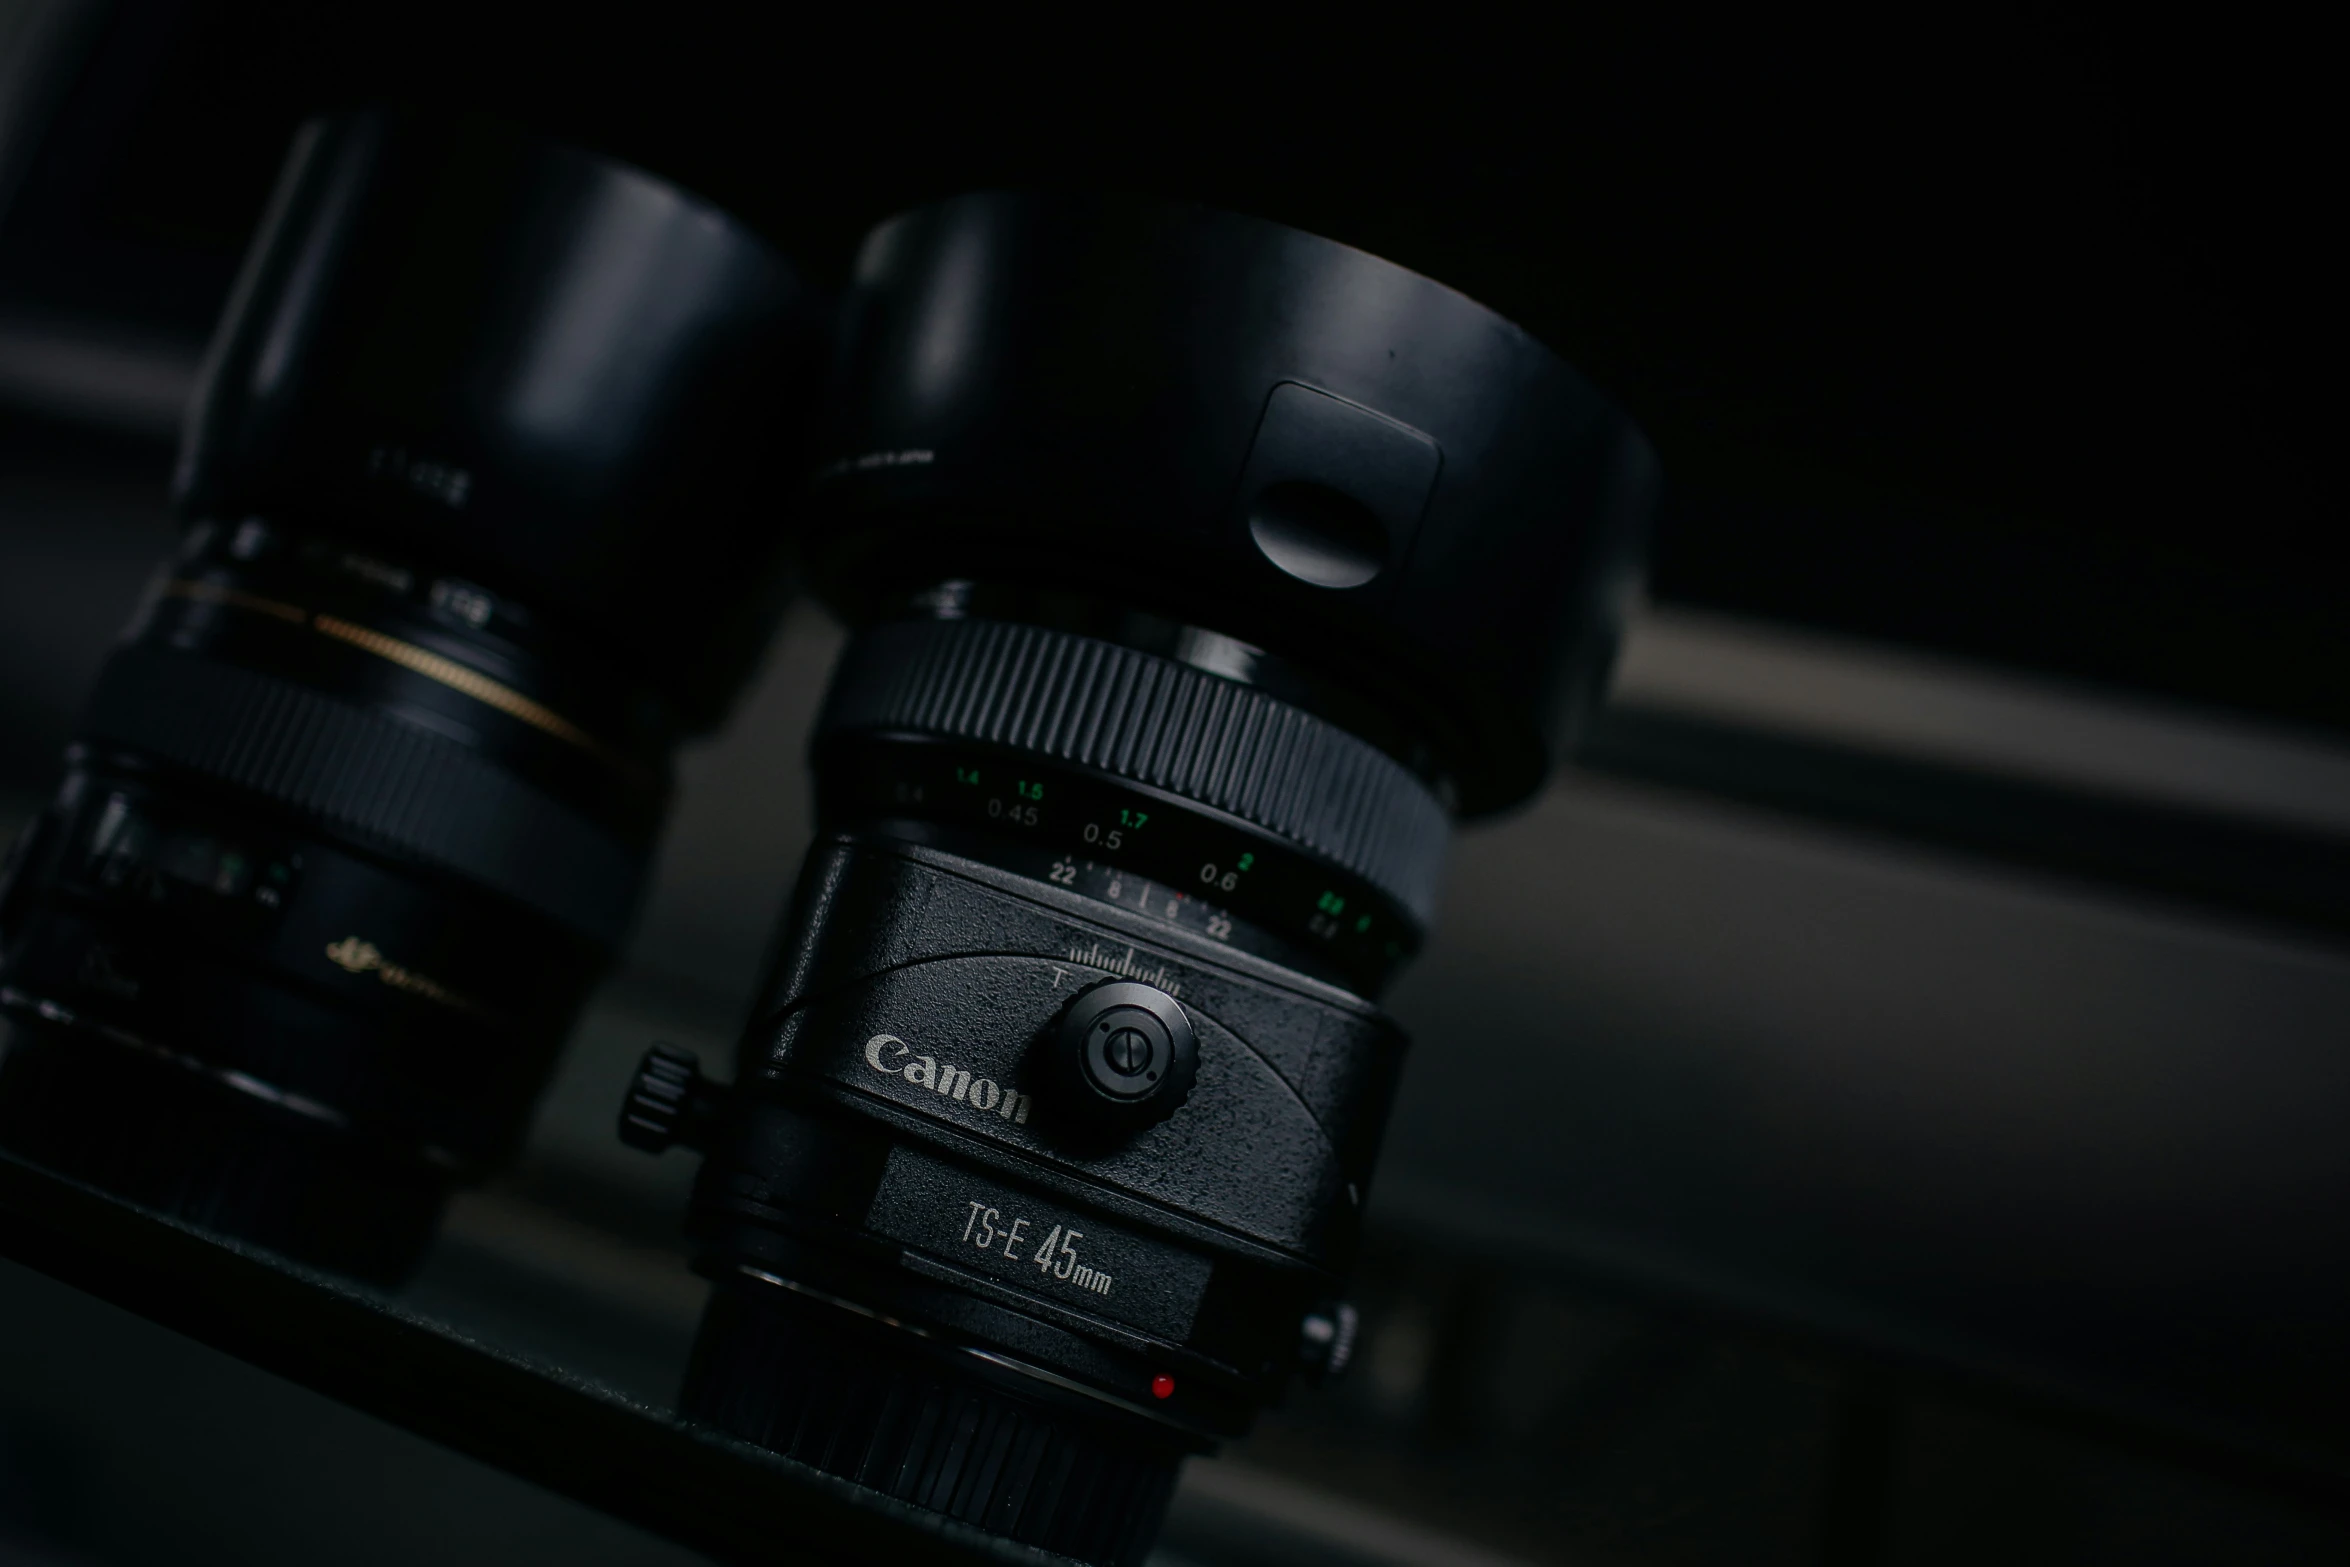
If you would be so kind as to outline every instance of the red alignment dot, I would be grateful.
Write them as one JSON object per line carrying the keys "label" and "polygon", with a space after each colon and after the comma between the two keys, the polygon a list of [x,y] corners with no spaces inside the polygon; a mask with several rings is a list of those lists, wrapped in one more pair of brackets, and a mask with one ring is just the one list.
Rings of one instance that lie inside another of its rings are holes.
{"label": "red alignment dot", "polygon": [[1154,1376],[1151,1383],[1151,1391],[1154,1397],[1162,1400],[1170,1397],[1174,1391],[1175,1385],[1174,1379],[1168,1374],[1162,1373]]}

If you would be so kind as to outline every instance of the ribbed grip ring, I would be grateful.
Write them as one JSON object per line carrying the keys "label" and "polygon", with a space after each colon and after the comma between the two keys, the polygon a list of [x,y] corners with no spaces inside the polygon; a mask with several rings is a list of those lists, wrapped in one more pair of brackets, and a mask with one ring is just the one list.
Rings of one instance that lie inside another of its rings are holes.
{"label": "ribbed grip ring", "polygon": [[1288,840],[1383,890],[1425,924],[1431,916],[1450,832],[1445,810],[1427,786],[1385,753],[1311,714],[1238,682],[1092,638],[1028,625],[965,619],[883,623],[854,637],[834,677],[818,735],[851,730],[908,732],[1009,747],[1149,785],[1231,814]]}
{"label": "ribbed grip ring", "polygon": [[101,1040],[18,1015],[0,1070],[0,1148],[153,1209],[321,1266],[389,1285],[411,1276],[430,1244],[448,1194],[450,1176],[422,1160],[326,1126]]}
{"label": "ribbed grip ring", "polygon": [[468,878],[610,947],[624,936],[646,860],[580,814],[481,755],[404,722],[273,676],[186,654],[131,645],[112,655],[84,715],[83,735],[264,798],[320,826]]}
{"label": "ribbed grip ring", "polygon": [[899,1329],[877,1329],[830,1305],[798,1302],[776,1288],[736,1281],[714,1290],[697,1338],[680,1405],[685,1415],[872,1490],[1015,1541],[1103,1567],[1140,1567],[1159,1531],[1184,1451],[1175,1442],[1139,1440],[1131,1431],[1020,1395],[952,1364],[959,1357]]}

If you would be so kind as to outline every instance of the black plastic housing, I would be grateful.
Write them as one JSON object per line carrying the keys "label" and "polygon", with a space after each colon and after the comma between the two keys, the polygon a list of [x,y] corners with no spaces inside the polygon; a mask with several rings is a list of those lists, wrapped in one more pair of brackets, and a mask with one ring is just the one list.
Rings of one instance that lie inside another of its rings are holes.
{"label": "black plastic housing", "polygon": [[1425,746],[1466,814],[1499,809],[1531,793],[1568,742],[1605,676],[1639,564],[1656,482],[1653,454],[1630,420],[1569,365],[1507,320],[1436,282],[1341,244],[1266,221],[1195,206],[1050,195],[981,193],[924,207],[881,226],[864,245],[846,313],[809,535],[817,586],[854,616],[910,581],[953,577],[1072,584],[1273,650],[1364,696]]}

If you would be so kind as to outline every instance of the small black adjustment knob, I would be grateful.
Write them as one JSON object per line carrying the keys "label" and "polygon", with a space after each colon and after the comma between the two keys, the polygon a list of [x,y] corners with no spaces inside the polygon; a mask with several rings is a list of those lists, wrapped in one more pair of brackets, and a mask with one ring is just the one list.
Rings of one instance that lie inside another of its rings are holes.
{"label": "small black adjustment knob", "polygon": [[18,915],[29,910],[32,901],[31,890],[49,842],[56,835],[55,817],[46,810],[35,815],[0,858],[0,948],[5,948],[16,925]]}
{"label": "small black adjustment knob", "polygon": [[1359,1334],[1359,1316],[1355,1307],[1345,1302],[1324,1302],[1307,1313],[1301,1321],[1298,1354],[1300,1368],[1309,1383],[1317,1386],[1343,1375],[1352,1362]]}
{"label": "small black adjustment knob", "polygon": [[1175,998],[1148,984],[1114,979],[1095,985],[1075,997],[1048,1039],[1057,1097],[1078,1125],[1105,1136],[1129,1135],[1170,1116],[1188,1095],[1197,1072],[1197,1042],[1191,1021]]}
{"label": "small black adjustment knob", "polygon": [[718,1113],[723,1090],[699,1074],[696,1054],[666,1044],[654,1043],[640,1061],[619,1117],[619,1137],[630,1146],[656,1155],[677,1144],[702,1151]]}

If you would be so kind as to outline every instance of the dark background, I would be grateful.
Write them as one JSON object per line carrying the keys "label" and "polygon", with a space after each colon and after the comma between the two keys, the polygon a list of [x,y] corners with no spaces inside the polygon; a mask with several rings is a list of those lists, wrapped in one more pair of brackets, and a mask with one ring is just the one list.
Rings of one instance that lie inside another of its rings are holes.
{"label": "dark background", "polygon": [[2338,577],[2325,567],[2338,510],[2327,465],[2342,411],[2331,336],[2337,95],[2316,37],[2182,20],[2103,28],[2042,10],[1926,22],[1695,21],[1564,11],[1539,30],[1466,30],[1438,11],[1318,25],[1276,16],[1035,26],[821,8],[626,6],[589,11],[355,3],[123,5],[103,19],[95,67],[70,90],[57,143],[18,194],[4,276],[16,298],[194,337],[205,331],[293,127],[309,112],[388,97],[484,109],[541,125],[679,179],[746,216],[819,277],[837,282],[863,230],[902,206],[976,186],[1064,183],[1189,196],[1307,227],[1421,269],[1518,319],[1626,400],[1656,437],[1678,489],[1655,573],[1664,596],[1979,654],[2337,727],[2350,719]]}
{"label": "dark background", "polygon": [[[1830,1561],[2331,1561],[2350,1557],[2350,1254],[2350,957],[2350,620],[2333,542],[2336,112],[2320,42],[2228,24],[1976,14],[1938,26],[1575,16],[1471,36],[1450,13],[1376,13],[1345,25],[1163,14],[1043,27],[672,4],[581,12],[361,4],[48,4],[44,69],[0,82],[0,796],[12,821],[45,792],[81,693],[170,531],[164,494],[176,408],[294,125],[315,110],[387,97],[492,109],[639,161],[737,209],[827,283],[877,217],[979,184],[1074,183],[1192,196],[1314,229],[1417,267],[1513,315],[1630,404],[1659,443],[1672,484],[1645,618],[1591,760],[1518,818],[1465,839],[1435,942],[1394,1000],[1419,1042],[1373,1202],[1364,1367],[1338,1392],[1291,1401],[1230,1463],[1196,1470],[1173,1541],[1198,1560]],[[0,1293],[0,1536],[74,1560],[665,1560],[661,1547],[24,1275]],[[609,1113],[632,1055],[656,1032],[720,1056],[808,830],[798,750],[838,629],[798,613],[729,732],[694,758],[631,962],[576,1040],[523,1170],[459,1214],[422,1296],[434,1308],[659,1397],[694,1311],[672,1236],[685,1170],[617,1150]]]}

